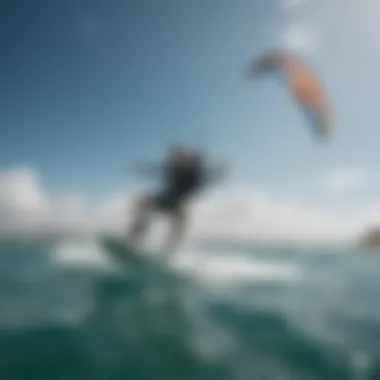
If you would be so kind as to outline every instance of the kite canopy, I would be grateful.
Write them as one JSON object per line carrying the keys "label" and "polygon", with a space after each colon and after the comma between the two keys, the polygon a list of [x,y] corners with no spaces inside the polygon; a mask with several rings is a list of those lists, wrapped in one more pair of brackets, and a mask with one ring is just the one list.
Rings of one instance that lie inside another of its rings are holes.
{"label": "kite canopy", "polygon": [[285,79],[286,84],[289,91],[296,103],[301,109],[307,118],[315,134],[322,139],[326,139],[330,137],[334,127],[332,120],[332,113],[329,99],[318,76],[299,58],[289,53],[281,51],[275,51],[263,55],[254,61],[250,67],[250,75],[254,77],[261,74],[276,71],[281,71]]}

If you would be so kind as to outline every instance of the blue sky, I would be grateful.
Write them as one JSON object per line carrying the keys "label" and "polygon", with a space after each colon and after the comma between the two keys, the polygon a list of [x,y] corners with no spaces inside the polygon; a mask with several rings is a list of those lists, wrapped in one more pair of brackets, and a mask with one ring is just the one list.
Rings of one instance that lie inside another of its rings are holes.
{"label": "blue sky", "polygon": [[[372,1],[344,1],[216,0],[73,1],[24,0],[0,3],[0,45],[0,124],[0,161],[3,169],[18,165],[31,166],[39,171],[47,188],[52,192],[82,191],[90,195],[103,194],[125,185],[136,185],[136,179],[126,175],[125,168],[133,160],[154,160],[163,154],[168,143],[177,142],[207,149],[212,157],[230,160],[232,167],[231,184],[251,184],[277,195],[332,203],[376,201],[378,189],[374,180],[376,165],[380,157],[378,142],[380,137],[378,105],[380,90],[378,37],[380,28],[377,24],[380,8]],[[244,69],[251,58],[270,48],[285,45],[303,53],[323,77],[335,105],[338,123],[335,139],[325,147],[314,143],[304,121],[282,89],[271,79],[248,83],[244,76]],[[371,186],[333,200],[317,187],[318,179],[333,170],[340,176],[342,171],[356,171],[358,183],[371,174]]]}

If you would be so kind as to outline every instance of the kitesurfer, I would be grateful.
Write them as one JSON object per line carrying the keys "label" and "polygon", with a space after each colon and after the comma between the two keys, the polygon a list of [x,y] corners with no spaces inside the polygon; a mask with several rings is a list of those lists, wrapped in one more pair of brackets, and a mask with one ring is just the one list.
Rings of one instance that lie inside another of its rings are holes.
{"label": "kitesurfer", "polygon": [[172,147],[166,162],[160,165],[140,165],[135,168],[139,172],[157,176],[163,179],[164,185],[161,191],[150,193],[144,192],[139,194],[135,200],[131,226],[127,236],[128,242],[135,246],[138,244],[146,231],[148,222],[152,212],[162,212],[168,215],[171,221],[171,229],[165,252],[172,252],[176,250],[183,237],[187,224],[187,208],[189,200],[207,185],[225,176],[227,172],[226,165],[220,165],[212,169],[207,168],[203,155],[199,152],[196,152],[179,147]]}

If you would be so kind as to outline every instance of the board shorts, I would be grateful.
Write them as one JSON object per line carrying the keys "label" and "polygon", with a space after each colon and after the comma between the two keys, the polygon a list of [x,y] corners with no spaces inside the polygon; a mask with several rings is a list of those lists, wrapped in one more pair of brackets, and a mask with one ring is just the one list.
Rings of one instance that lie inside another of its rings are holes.
{"label": "board shorts", "polygon": [[182,194],[176,194],[168,192],[164,192],[153,195],[152,198],[153,208],[157,210],[168,212],[172,212],[177,210],[183,203],[183,198]]}

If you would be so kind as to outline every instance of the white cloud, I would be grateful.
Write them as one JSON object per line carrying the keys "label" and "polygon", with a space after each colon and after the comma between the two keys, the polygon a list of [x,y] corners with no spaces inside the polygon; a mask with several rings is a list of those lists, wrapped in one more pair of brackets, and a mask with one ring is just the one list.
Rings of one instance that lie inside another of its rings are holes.
{"label": "white cloud", "polygon": [[317,206],[309,205],[293,201],[278,200],[250,190],[228,195],[213,199],[198,206],[198,221],[194,227],[195,235],[202,235],[219,237],[261,240],[269,240],[297,242],[344,241],[355,237],[357,226],[342,217]]}
{"label": "white cloud", "polygon": [[36,175],[33,171],[26,169],[20,169],[16,170],[4,172],[0,174],[0,207],[5,208],[11,208],[17,211],[33,211],[42,207],[43,199],[43,192],[39,185],[38,177]]}
{"label": "white cloud", "polygon": [[281,0],[280,3],[281,7],[286,10],[289,11],[290,11],[296,8],[306,5],[309,2],[306,0]]}
{"label": "white cloud", "polygon": [[333,171],[325,175],[320,182],[320,184],[323,190],[330,193],[339,193],[351,191],[356,190],[363,187],[368,184],[370,179],[368,172],[361,168],[347,168]]}
{"label": "white cloud", "polygon": [[305,25],[301,24],[292,23],[283,30],[280,37],[280,42],[283,48],[290,50],[302,53],[308,53],[313,52],[316,48],[319,42],[318,33]]}
{"label": "white cloud", "polygon": [[[210,195],[196,202],[192,210],[189,234],[191,238],[208,237],[255,240],[283,240],[294,242],[328,241],[354,238],[369,219],[363,216],[348,219],[318,207],[294,202],[274,199],[269,196],[250,189],[241,189],[218,195]],[[132,198],[130,193],[121,191],[113,194],[94,204],[84,196],[69,194],[62,196],[53,196],[43,189],[37,174],[30,170],[19,169],[0,173],[0,233],[21,232],[25,234],[48,233],[53,232],[92,233],[106,230],[122,232],[130,216]],[[164,223],[159,223],[158,229],[161,236]],[[375,217],[372,210],[370,216],[372,221]]]}

